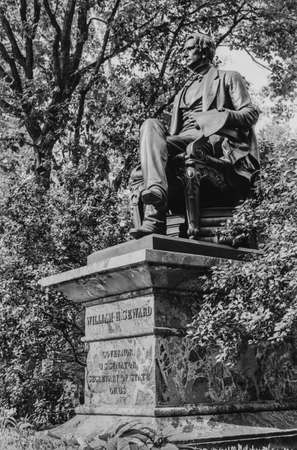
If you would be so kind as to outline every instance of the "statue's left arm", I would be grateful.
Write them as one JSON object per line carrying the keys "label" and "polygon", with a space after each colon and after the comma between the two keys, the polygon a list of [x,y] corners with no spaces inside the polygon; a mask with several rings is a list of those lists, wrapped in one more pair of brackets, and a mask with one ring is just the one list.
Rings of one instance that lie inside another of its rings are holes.
{"label": "statue's left arm", "polygon": [[238,72],[227,72],[225,76],[225,88],[227,89],[233,108],[224,108],[228,113],[228,117],[225,126],[228,128],[239,128],[245,130],[251,128],[257,121],[259,116],[259,112],[257,108],[252,104],[250,96],[246,86],[246,82]]}

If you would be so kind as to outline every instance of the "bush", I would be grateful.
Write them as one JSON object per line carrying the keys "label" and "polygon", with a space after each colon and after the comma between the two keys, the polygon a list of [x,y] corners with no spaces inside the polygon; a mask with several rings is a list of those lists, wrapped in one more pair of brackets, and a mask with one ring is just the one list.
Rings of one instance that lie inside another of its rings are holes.
{"label": "bush", "polygon": [[[239,210],[225,231],[226,235],[233,236],[239,233],[256,230],[262,242],[263,254],[253,260],[241,263],[227,262],[213,269],[210,277],[205,277],[203,291],[203,300],[199,311],[189,328],[189,334],[196,344],[200,352],[207,353],[210,364],[209,397],[224,400],[239,400],[264,399],[283,400],[297,395],[295,382],[297,371],[296,323],[297,319],[297,231],[296,227],[297,215],[296,199],[297,195],[297,158],[296,153],[297,143],[295,139],[284,139],[283,133],[273,142],[267,141],[266,132],[259,143],[262,156],[262,179],[261,193],[257,199],[247,201]],[[221,384],[214,382],[216,372],[223,374]],[[227,390],[224,381],[229,384]]]}
{"label": "bush", "polygon": [[0,407],[15,408],[18,417],[28,416],[33,424],[40,427],[65,421],[74,413],[74,408],[82,398],[83,393],[85,358],[83,346],[80,339],[84,332],[83,320],[81,307],[68,300],[60,293],[44,292],[38,286],[38,280],[45,276],[74,268],[85,264],[87,255],[91,252],[119,242],[126,237],[126,218],[116,193],[109,185],[107,181],[89,177],[91,181],[87,180],[84,172],[67,167],[63,173],[63,183],[48,192],[43,192],[32,179],[12,183],[1,206],[0,217],[1,246],[0,251],[0,294],[1,298],[0,309]]}

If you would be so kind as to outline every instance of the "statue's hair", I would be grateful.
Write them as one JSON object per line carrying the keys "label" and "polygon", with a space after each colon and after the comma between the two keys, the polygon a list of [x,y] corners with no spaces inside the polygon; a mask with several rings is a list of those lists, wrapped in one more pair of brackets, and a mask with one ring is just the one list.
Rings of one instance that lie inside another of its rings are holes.
{"label": "statue's hair", "polygon": [[210,61],[212,61],[214,57],[215,53],[216,47],[214,39],[210,36],[199,32],[197,32],[187,36],[187,41],[190,39],[194,39],[194,45],[199,48],[199,49],[203,55],[204,54],[206,58]]}

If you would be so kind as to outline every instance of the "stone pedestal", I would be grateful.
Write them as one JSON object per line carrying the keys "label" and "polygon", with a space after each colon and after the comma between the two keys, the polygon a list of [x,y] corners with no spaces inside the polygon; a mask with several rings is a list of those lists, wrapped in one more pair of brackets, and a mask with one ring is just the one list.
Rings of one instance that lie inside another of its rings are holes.
{"label": "stone pedestal", "polygon": [[[61,436],[66,433],[86,437],[96,433],[104,433],[110,426],[120,422],[136,421],[152,428],[159,434],[170,434],[175,442],[198,441],[209,439],[229,438],[238,439],[242,436],[279,434],[280,429],[291,428],[297,421],[297,414],[294,410],[283,413],[283,409],[292,410],[296,405],[269,405],[265,402],[242,404],[215,404],[207,395],[208,381],[206,372],[201,370],[201,359],[190,340],[185,336],[186,325],[191,321],[195,308],[199,308],[201,276],[206,274],[211,266],[220,264],[223,258],[241,259],[254,251],[235,250],[227,247],[153,235],[138,241],[129,242],[94,254],[89,257],[87,266],[41,280],[41,284],[61,291],[74,302],[82,302],[85,306],[85,341],[88,351],[85,379],[85,402],[77,411],[77,416],[68,423],[56,429],[55,433]],[[285,413],[288,417],[284,422]]]}

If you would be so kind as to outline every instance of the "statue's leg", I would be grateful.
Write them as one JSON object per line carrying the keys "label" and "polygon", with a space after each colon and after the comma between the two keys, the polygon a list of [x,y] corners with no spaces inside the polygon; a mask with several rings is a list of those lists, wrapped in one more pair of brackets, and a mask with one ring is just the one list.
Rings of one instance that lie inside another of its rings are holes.
{"label": "statue's leg", "polygon": [[184,152],[187,144],[195,139],[196,131],[194,137],[188,133],[186,136],[167,136],[165,127],[156,119],[147,119],[142,126],[140,136],[140,149],[141,171],[143,178],[143,187],[140,198],[135,194],[134,203],[139,205],[139,201],[145,208],[143,221],[139,227],[139,216],[134,220],[135,226],[129,233],[135,238],[139,238],[152,233],[166,234],[166,217],[167,207],[168,185],[166,170],[168,155]]}
{"label": "statue's leg", "polygon": [[158,119],[147,119],[143,124],[140,131],[140,160],[141,164],[139,168],[140,176],[142,181],[139,188],[133,189],[133,181],[131,185],[132,189],[131,202],[134,226],[130,231],[131,236],[137,239],[153,233],[166,234],[166,225],[167,193],[168,187],[166,175],[167,154],[166,129]]}
{"label": "statue's leg", "polygon": [[134,239],[138,239],[143,237],[154,233],[163,235],[166,234],[166,210],[159,210],[153,205],[144,205],[144,217],[143,221],[141,225],[134,228],[130,229],[130,234]]}
{"label": "statue's leg", "polygon": [[130,231],[131,236],[137,239],[152,233],[165,234],[166,232],[166,209],[164,208],[158,209],[152,205],[144,205],[142,199],[142,194],[144,190],[144,184],[140,166],[138,166],[132,171],[130,179],[131,191],[130,201],[133,223],[133,227]]}
{"label": "statue's leg", "polygon": [[[144,187],[145,191],[149,191],[151,189],[160,192],[160,200],[164,200],[163,203],[166,201],[168,189],[168,186],[166,174],[166,167],[168,155],[166,136],[166,129],[160,121],[156,119],[147,119],[143,124],[140,131],[140,158],[141,166],[144,182]],[[149,203],[150,196],[147,194],[147,203]]]}

